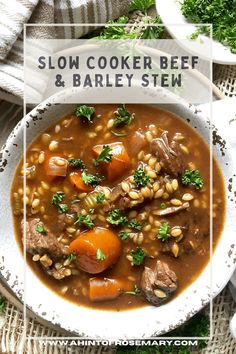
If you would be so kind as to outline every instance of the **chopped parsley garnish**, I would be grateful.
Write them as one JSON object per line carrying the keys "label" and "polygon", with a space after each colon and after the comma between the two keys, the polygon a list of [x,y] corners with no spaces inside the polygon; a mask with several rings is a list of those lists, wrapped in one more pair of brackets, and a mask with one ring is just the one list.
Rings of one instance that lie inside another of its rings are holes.
{"label": "chopped parsley garnish", "polygon": [[98,248],[96,254],[96,259],[100,261],[102,261],[106,259],[105,255],[104,254],[100,248]]}
{"label": "chopped parsley garnish", "polygon": [[104,193],[100,193],[96,195],[96,201],[99,205],[99,203],[103,203],[105,200],[105,194]]}
{"label": "chopped parsley garnish", "polygon": [[75,253],[73,252],[69,254],[67,258],[67,259],[70,263],[76,260],[77,257]]}
{"label": "chopped parsley garnish", "polygon": [[69,158],[68,163],[69,161],[69,166],[81,169],[84,169],[85,168],[85,164],[84,163],[81,159]]}
{"label": "chopped parsley garnish", "polygon": [[121,240],[125,240],[129,239],[129,232],[125,231],[120,231],[119,234],[118,234],[121,239]]}
{"label": "chopped parsley garnish", "polygon": [[83,181],[86,185],[90,185],[94,186],[98,185],[101,181],[102,180],[101,176],[89,174],[88,175],[86,171],[83,171],[81,176]]}
{"label": "chopped parsley garnish", "polygon": [[122,225],[126,223],[127,222],[127,218],[124,216],[122,214],[119,209],[115,209],[111,211],[110,211],[106,220],[107,220],[107,222],[113,225]]}
{"label": "chopped parsley garnish", "polygon": [[170,223],[166,222],[162,224],[159,229],[157,237],[159,239],[163,242],[167,241],[171,236],[170,235],[168,232],[169,232],[169,224]]}
{"label": "chopped parsley garnish", "polygon": [[36,231],[41,234],[46,234],[46,230],[43,224],[39,225],[39,223],[36,227]]}
{"label": "chopped parsley garnish", "polygon": [[[232,53],[236,53],[236,19],[235,0],[210,0],[206,1],[200,0],[185,0],[181,2],[181,10],[183,14],[190,22],[200,24],[198,23],[213,24],[212,31],[213,38],[226,45],[228,45]],[[196,38],[200,33],[207,35],[210,35],[210,31],[209,27],[204,26],[200,26],[196,32],[192,36],[192,38]]]}
{"label": "chopped parsley garnish", "polygon": [[85,120],[90,123],[92,123],[92,117],[95,112],[95,108],[94,107],[90,107],[86,105],[80,105],[76,107],[75,113],[76,117],[80,117],[84,120]]}
{"label": "chopped parsley garnish", "polygon": [[137,230],[141,230],[142,226],[136,219],[132,219],[127,225],[129,228]]}
{"label": "chopped parsley garnish", "polygon": [[165,209],[167,207],[165,203],[163,201],[160,205],[161,210],[162,209]]}
{"label": "chopped parsley garnish", "polygon": [[112,130],[111,129],[111,133],[116,136],[119,137],[123,137],[128,135],[125,133],[119,133]]}
{"label": "chopped parsley garnish", "polygon": [[143,263],[145,258],[147,254],[146,253],[143,249],[143,248],[140,247],[135,250],[131,251],[131,253],[130,253],[133,259],[132,262],[133,264],[138,266],[142,264]]}
{"label": "chopped parsley garnish", "polygon": [[134,290],[132,291],[126,291],[124,294],[130,295],[137,296],[141,294],[141,291],[135,283],[134,288]]}
{"label": "chopped parsley garnish", "polygon": [[6,303],[6,298],[0,295],[0,313],[4,312],[4,311],[6,307],[7,301]]}
{"label": "chopped parsley garnish", "polygon": [[58,207],[59,213],[66,213],[68,210],[68,205],[66,204],[61,203],[57,205],[59,206]]}
{"label": "chopped parsley garnish", "polygon": [[143,169],[143,168],[139,167],[141,168],[136,169],[134,173],[134,180],[138,188],[144,187],[149,183],[150,179],[150,178]]}
{"label": "chopped parsley garnish", "polygon": [[199,171],[197,170],[185,170],[184,174],[182,176],[182,183],[185,185],[191,185],[195,187],[198,190],[202,188],[204,183],[203,184],[203,179],[201,176]]}
{"label": "chopped parsley garnish", "polygon": [[111,153],[112,149],[107,145],[105,145],[104,144],[103,149],[99,155],[96,159],[94,163],[95,163],[96,166],[99,162],[103,162],[107,163],[111,162],[111,160],[113,155]]}
{"label": "chopped parsley garnish", "polygon": [[57,205],[62,202],[62,201],[64,197],[65,196],[63,192],[57,191],[59,192],[57,192],[53,195],[52,202],[53,205]]}
{"label": "chopped parsley garnish", "polygon": [[134,11],[135,10],[140,10],[138,11],[146,12],[149,8],[155,4],[155,0],[132,0],[130,4],[129,5],[129,9]]}
{"label": "chopped parsley garnish", "polygon": [[[122,16],[117,19],[118,20],[112,21],[108,21],[108,25],[104,28],[99,37],[99,38],[104,40],[117,39],[131,39],[136,37],[135,34],[136,33],[127,32],[124,25],[129,21],[129,18],[126,16]],[[120,25],[120,26],[118,25],[119,23]]]}
{"label": "chopped parsley garnish", "polygon": [[83,216],[82,214],[78,213],[77,214],[76,219],[74,223],[75,224],[77,224],[81,226],[83,225],[89,228],[90,229],[92,229],[94,226],[94,224],[90,216],[90,215]]}
{"label": "chopped parsley garnish", "polygon": [[132,122],[134,118],[134,115],[132,114],[127,110],[126,111],[125,105],[121,105],[117,110],[115,113],[116,118],[115,116],[114,126],[117,127],[126,125],[130,125]]}

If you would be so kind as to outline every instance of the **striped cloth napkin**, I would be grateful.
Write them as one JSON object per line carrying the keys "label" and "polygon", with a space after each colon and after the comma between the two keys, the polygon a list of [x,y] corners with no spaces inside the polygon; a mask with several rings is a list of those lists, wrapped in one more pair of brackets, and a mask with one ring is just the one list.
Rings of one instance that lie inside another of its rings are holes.
{"label": "striped cloth napkin", "polygon": [[[7,0],[0,0],[0,98],[15,103],[21,103],[23,96],[24,83],[23,82],[23,38],[22,34],[24,23],[59,23],[63,24],[68,23],[74,24],[79,23],[103,23],[111,19],[117,18],[122,14],[127,13],[128,9],[129,0]],[[76,27],[70,27],[29,27],[29,33],[27,29],[27,36],[42,38],[79,38],[95,28],[90,26]]]}

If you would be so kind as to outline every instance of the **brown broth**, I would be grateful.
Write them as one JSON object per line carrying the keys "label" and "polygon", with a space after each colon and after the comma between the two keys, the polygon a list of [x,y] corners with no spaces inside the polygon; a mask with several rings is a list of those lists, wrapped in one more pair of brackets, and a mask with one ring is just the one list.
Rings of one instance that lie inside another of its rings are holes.
{"label": "brown broth", "polygon": [[[188,154],[183,152],[184,164],[195,163],[195,168],[200,171],[204,181],[204,187],[200,192],[191,187],[180,185],[174,197],[178,198],[185,193],[191,193],[199,202],[200,206],[194,206],[192,200],[189,210],[167,217],[158,218],[162,222],[168,220],[170,226],[184,226],[190,222],[201,229],[201,239],[197,241],[196,248],[193,252],[181,254],[177,259],[168,253],[162,254],[163,241],[149,239],[151,231],[143,231],[145,241],[142,245],[154,259],[150,258],[146,259],[145,264],[150,266],[157,258],[166,261],[175,272],[178,278],[178,288],[177,295],[193,282],[199,275],[209,261],[209,202],[210,188],[209,177],[210,155],[208,147],[196,131],[182,119],[171,113],[158,108],[142,105],[126,105],[127,110],[135,113],[134,122],[129,126],[113,130],[127,133],[127,137],[117,137],[111,134],[107,128],[107,121],[114,116],[113,112],[117,109],[117,105],[107,105],[97,104],[96,109],[96,116],[92,125],[83,124],[72,114],[58,122],[61,128],[59,132],[55,133],[55,125],[50,127],[43,133],[51,134],[51,140],[59,141],[59,146],[54,155],[65,157],[72,155],[83,160],[91,174],[97,171],[93,163],[92,146],[99,144],[107,144],[119,141],[123,143],[131,158],[131,168],[119,180],[108,184],[111,188],[131,174],[137,166],[138,160],[134,135],[136,131],[146,129],[152,124],[169,132],[169,138],[172,139],[177,132],[182,134],[185,138],[180,143],[184,144],[189,150]],[[92,276],[81,271],[79,275],[74,275],[61,280],[57,280],[47,274],[37,262],[32,262],[32,256],[28,254],[28,264],[42,281],[52,290],[61,296],[61,289],[66,285],[70,289],[62,296],[66,299],[79,304],[99,309],[106,309],[120,311],[147,305],[146,301],[143,296],[122,295],[113,301],[91,302],[88,297],[88,279]],[[65,203],[70,203],[79,193],[74,188],[67,178],[57,178],[50,182],[45,175],[44,166],[37,163],[40,150],[48,152],[48,144],[42,143],[42,134],[39,135],[27,149],[27,160],[30,165],[37,164],[36,173],[33,179],[27,179],[27,186],[31,193],[33,189],[41,187],[41,181],[45,181],[56,190],[62,190],[66,191]],[[214,239],[213,246],[215,247],[220,237],[224,222],[225,210],[225,192],[223,179],[219,167],[214,159],[213,166],[214,173],[213,180],[213,207],[213,233]],[[108,277],[116,277],[126,279],[133,277],[132,286],[139,284],[143,266],[132,266],[126,258],[127,252],[135,248],[132,240],[122,241],[122,255],[116,264],[101,275]],[[62,232],[57,227],[58,210],[51,203],[53,192],[49,190],[43,190],[43,195],[39,194],[40,206],[45,207],[45,212],[37,213],[31,217],[42,217],[45,225],[58,235]],[[18,193],[19,188],[22,189],[22,160],[16,170],[12,186],[12,206],[14,210],[14,193],[21,195],[22,190]],[[158,206],[163,202],[169,202],[160,198],[139,206],[136,210],[140,213]],[[17,241],[21,247],[21,238],[20,223],[23,215],[14,215],[16,237]],[[107,222],[95,219],[96,226],[107,227]],[[193,235],[188,235],[189,241],[196,242]],[[144,152],[149,154],[149,148],[145,147]],[[109,227],[116,232],[121,229]],[[105,180],[102,185],[108,185]],[[79,292],[78,296],[73,288]],[[73,140],[64,140],[73,137]]]}

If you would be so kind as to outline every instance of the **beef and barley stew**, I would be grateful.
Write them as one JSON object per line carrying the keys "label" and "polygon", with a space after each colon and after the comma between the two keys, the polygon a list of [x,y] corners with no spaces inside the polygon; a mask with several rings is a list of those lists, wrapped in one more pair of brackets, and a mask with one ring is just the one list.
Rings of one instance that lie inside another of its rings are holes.
{"label": "beef and barley stew", "polygon": [[[124,310],[151,304],[159,306],[177,295],[197,278],[209,260],[210,240],[210,215],[209,149],[197,132],[180,118],[169,112],[145,105],[100,105],[93,106],[80,105],[70,114],[36,138],[28,148],[25,167],[21,161],[16,171],[12,187],[12,205],[18,242],[22,245],[23,229],[23,175],[26,174],[26,250],[29,264],[41,279],[55,292],[76,303],[103,309]],[[219,239],[224,221],[225,208],[224,185],[220,170],[214,160],[213,203],[213,217],[214,247]]]}

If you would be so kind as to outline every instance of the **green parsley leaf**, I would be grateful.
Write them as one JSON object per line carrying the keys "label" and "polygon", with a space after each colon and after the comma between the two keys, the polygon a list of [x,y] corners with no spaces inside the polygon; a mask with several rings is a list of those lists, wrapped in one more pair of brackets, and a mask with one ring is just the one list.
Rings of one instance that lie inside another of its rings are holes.
{"label": "green parsley leaf", "polygon": [[99,205],[99,203],[103,203],[105,200],[105,194],[104,193],[100,193],[96,195],[96,201]]}
{"label": "green parsley leaf", "polygon": [[118,234],[121,239],[121,240],[125,240],[129,239],[129,232],[125,231],[120,231],[119,234]]}
{"label": "green parsley leaf", "polygon": [[157,237],[159,239],[163,242],[167,241],[171,236],[170,235],[168,232],[169,230],[169,224],[170,223],[166,222],[162,224],[159,229]]}
{"label": "green parsley leaf", "polygon": [[4,311],[6,307],[7,301],[6,303],[6,298],[0,295],[0,313],[4,312]]}
{"label": "green parsley leaf", "polygon": [[162,209],[165,209],[166,207],[166,205],[163,201],[160,205],[161,210]]}
{"label": "green parsley leaf", "polygon": [[75,253],[73,252],[69,254],[67,258],[67,259],[70,263],[76,260],[77,257]]}
{"label": "green parsley leaf", "polygon": [[95,161],[95,165],[96,165],[100,162],[104,162],[107,163],[111,162],[112,157],[113,155],[111,153],[112,149],[107,145],[105,145],[104,144],[103,149]]}
{"label": "green parsley leaf", "polygon": [[158,24],[162,24],[161,20],[159,16],[154,19],[147,16],[148,17],[144,18],[144,24],[145,24],[142,30],[142,34],[141,37],[143,39],[156,39],[160,38],[164,31],[164,27],[162,26],[157,26]]}
{"label": "green parsley leaf", "polygon": [[143,248],[140,247],[135,250],[131,251],[131,253],[130,253],[133,259],[132,262],[133,264],[138,266],[142,264],[143,263],[145,258],[147,254],[146,253],[143,249]]}
{"label": "green parsley leaf", "polygon": [[127,225],[127,227],[132,228],[130,229],[141,230],[142,226],[136,219],[132,219]]}
{"label": "green parsley leaf", "polygon": [[137,296],[141,294],[141,291],[135,283],[134,288],[134,290],[132,291],[126,291],[124,294],[130,295]]}
{"label": "green parsley leaf", "polygon": [[96,259],[100,261],[102,261],[106,259],[105,255],[104,254],[100,248],[98,248],[96,254]]}
{"label": "green parsley leaf", "polygon": [[62,213],[60,214],[65,213],[68,211],[68,206],[69,205],[65,204],[60,203],[59,205],[58,203],[58,207],[59,213]]}
{"label": "green parsley leaf", "polygon": [[193,185],[197,190],[202,188],[204,183],[203,184],[203,179],[201,176],[199,171],[197,170],[185,170],[184,174],[182,176],[182,183],[185,185]]}
{"label": "green parsley leaf", "polygon": [[134,118],[134,114],[132,114],[127,110],[126,109],[124,104],[120,106],[115,113],[116,118],[115,116],[114,126],[117,127],[125,125],[130,125],[132,122]]}
{"label": "green parsley leaf", "polygon": [[150,179],[150,178],[147,174],[143,169],[141,166],[140,168],[136,169],[134,173],[134,180],[138,188],[144,187],[149,183]]}
{"label": "green parsley leaf", "polygon": [[87,122],[92,123],[92,117],[95,112],[95,108],[94,107],[90,107],[86,105],[80,105],[76,107],[75,113],[76,117],[81,117],[83,119],[87,120]]}
{"label": "green parsley leaf", "polygon": [[46,230],[43,224],[39,225],[39,223],[36,227],[36,231],[41,234],[46,234]]}
{"label": "green parsley leaf", "polygon": [[116,226],[125,224],[127,222],[127,218],[124,216],[122,214],[119,209],[115,209],[111,211],[110,211],[107,218],[106,217],[107,222],[113,225],[117,225]]}
{"label": "green parsley leaf", "polygon": [[53,195],[52,202],[53,205],[57,205],[62,202],[62,201],[64,197],[65,196],[63,192],[59,191],[57,192]]}
{"label": "green parsley leaf", "polygon": [[[126,16],[122,16],[117,19],[118,20],[112,21],[108,21],[107,25],[103,30],[100,35],[99,38],[104,40],[117,39],[130,39],[135,38],[135,34],[130,32],[127,32],[124,25],[129,21],[129,18]],[[118,24],[117,25],[113,25],[116,24]],[[120,26],[117,26],[119,25],[120,23]]]}
{"label": "green parsley leaf", "polygon": [[83,216],[82,214],[78,213],[77,214],[76,219],[74,223],[75,224],[77,224],[81,226],[83,225],[89,227],[87,228],[92,229],[94,226],[94,224],[90,216],[90,215]]}
{"label": "green parsley leaf", "polygon": [[129,5],[129,9],[134,11],[135,10],[140,10],[138,11],[146,12],[149,8],[155,4],[155,0],[132,0],[130,4]]}
{"label": "green parsley leaf", "polygon": [[86,171],[83,171],[81,176],[83,181],[86,185],[90,185],[94,186],[98,185],[101,181],[102,180],[100,176],[96,175],[89,174],[88,175]]}
{"label": "green parsley leaf", "polygon": [[85,164],[84,163],[81,159],[69,158],[68,163],[69,161],[69,166],[81,169],[84,169],[85,168]]}

